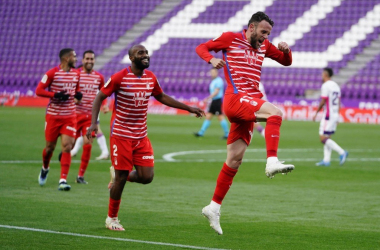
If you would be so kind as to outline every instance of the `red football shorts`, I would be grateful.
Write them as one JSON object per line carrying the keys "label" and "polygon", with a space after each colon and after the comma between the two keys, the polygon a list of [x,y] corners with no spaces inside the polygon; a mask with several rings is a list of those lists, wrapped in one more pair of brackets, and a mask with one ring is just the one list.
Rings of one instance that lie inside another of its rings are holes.
{"label": "red football shorts", "polygon": [[76,118],[75,116],[65,117],[56,116],[47,114],[45,118],[45,137],[46,141],[52,142],[56,141],[59,136],[63,134],[72,137],[76,138]]}
{"label": "red football shorts", "polygon": [[133,171],[133,166],[152,167],[154,166],[154,157],[153,150],[152,146],[148,137],[138,140],[132,140],[116,138],[111,136],[110,140],[111,150],[111,158],[112,164],[116,170],[122,170]]}
{"label": "red football shorts", "polygon": [[224,114],[225,113],[231,123],[231,127],[227,141],[227,144],[230,144],[240,139],[244,140],[248,146],[250,144],[253,132],[253,126],[256,121],[256,113],[266,101],[262,99],[258,98],[251,97],[241,93],[236,94],[226,94],[223,103]]}
{"label": "red football shorts", "polygon": [[77,128],[76,138],[78,138],[82,136],[85,136],[89,127],[91,126],[91,115],[77,115],[77,123],[76,130]]}

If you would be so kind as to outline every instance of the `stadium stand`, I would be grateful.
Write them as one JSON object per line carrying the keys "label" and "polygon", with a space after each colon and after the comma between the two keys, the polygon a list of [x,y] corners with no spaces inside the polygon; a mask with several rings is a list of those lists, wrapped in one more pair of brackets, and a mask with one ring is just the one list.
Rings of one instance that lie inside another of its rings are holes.
{"label": "stadium stand", "polygon": [[[294,0],[266,1],[267,6],[259,1],[215,1],[183,0],[172,9],[168,8],[166,14],[140,36],[136,37],[132,44],[146,43],[173,20],[178,21],[171,25],[171,32],[180,34],[176,37],[167,37],[153,41],[155,48],[147,48],[152,51],[151,68],[157,75],[164,90],[175,97],[187,99],[204,97],[207,92],[209,79],[206,75],[210,67],[199,59],[194,50],[198,44],[216,37],[208,31],[212,28],[226,30],[233,27],[238,31],[245,27],[248,20],[243,14],[263,10],[276,22],[270,39],[276,44],[280,39],[289,43],[294,53],[294,66],[287,68],[275,66],[268,62],[263,69],[262,81],[265,85],[268,96],[273,101],[282,102],[293,100],[305,99],[309,90],[320,90],[320,68],[327,66],[332,67],[337,75],[338,83],[342,85],[342,100],[345,105],[357,106],[359,101],[376,102],[380,97],[380,48],[378,43],[380,32],[380,0],[310,0],[300,1]],[[27,1],[17,1],[5,0],[0,3],[1,22],[0,73],[0,88],[2,93],[18,91],[24,94],[33,91],[44,72],[58,63],[58,51],[64,47],[73,47],[80,56],[85,49],[94,49],[100,59],[107,48],[151,12],[167,0],[141,0],[137,2],[132,0],[105,1],[94,0],[90,6],[84,1],[70,1],[60,2],[45,0],[36,0],[31,4]],[[120,53],[98,70],[104,74],[106,78],[126,66],[125,59],[130,44],[126,44]],[[182,11],[189,22],[181,19],[175,19]],[[352,73],[349,77],[342,77],[345,69]],[[263,9],[252,9],[251,4],[263,7]],[[231,22],[236,25],[231,26],[226,22]],[[364,53],[368,49],[374,53]],[[188,28],[188,32],[180,32]],[[190,4],[196,7],[190,9]],[[188,27],[198,27],[193,30]]]}

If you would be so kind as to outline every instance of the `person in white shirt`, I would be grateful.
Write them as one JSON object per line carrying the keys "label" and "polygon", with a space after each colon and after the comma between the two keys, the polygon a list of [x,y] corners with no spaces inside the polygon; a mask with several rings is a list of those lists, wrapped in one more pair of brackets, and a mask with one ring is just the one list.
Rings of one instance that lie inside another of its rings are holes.
{"label": "person in white shirt", "polygon": [[339,119],[339,112],[341,104],[340,101],[341,91],[339,85],[335,82],[330,79],[333,75],[333,70],[330,68],[324,68],[322,74],[322,79],[323,83],[321,89],[321,100],[317,110],[313,118],[315,122],[318,112],[325,106],[323,110],[323,117],[320,122],[319,134],[321,142],[324,144],[324,157],[322,161],[315,164],[318,166],[330,166],[331,153],[333,149],[335,151],[339,154],[340,161],[340,165],[344,164],[348,156],[348,152],[341,148],[336,142],[331,139],[331,135],[335,133]]}

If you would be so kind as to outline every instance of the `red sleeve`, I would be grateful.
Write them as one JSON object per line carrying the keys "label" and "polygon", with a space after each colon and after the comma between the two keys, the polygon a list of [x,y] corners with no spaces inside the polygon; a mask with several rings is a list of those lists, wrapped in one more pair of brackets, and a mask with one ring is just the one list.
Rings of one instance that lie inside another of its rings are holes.
{"label": "red sleeve", "polygon": [[270,58],[276,61],[285,66],[290,66],[292,63],[292,55],[291,50],[288,54],[284,53],[278,49],[278,48],[268,41],[268,46],[266,51],[265,56]]}
{"label": "red sleeve", "polygon": [[209,53],[209,51],[219,52],[220,50],[224,50],[228,48],[231,43],[234,37],[230,35],[234,33],[229,32],[225,32],[220,36],[200,45],[196,47],[196,52],[199,56],[200,57],[207,62],[209,62],[214,56]]}
{"label": "red sleeve", "polygon": [[37,96],[44,97],[53,98],[54,96],[54,92],[53,92],[46,90],[51,84],[54,78],[54,73],[55,73],[54,69],[52,69],[47,72],[46,73],[41,80],[38,85],[35,92]]}
{"label": "red sleeve", "polygon": [[109,79],[100,90],[101,91],[105,94],[105,95],[110,96],[120,88],[121,84],[122,76],[120,73],[115,73],[117,74],[112,75]]}
{"label": "red sleeve", "polygon": [[[103,75],[99,73],[98,76],[99,74],[100,78],[99,90],[103,88],[104,86],[104,77]],[[101,105],[102,106],[108,105],[108,100],[106,99],[108,98],[104,99]]]}
{"label": "red sleeve", "polygon": [[101,74],[99,74],[100,78],[100,81],[99,90],[104,87],[104,76]]}
{"label": "red sleeve", "polygon": [[154,83],[154,87],[152,93],[153,96],[156,96],[161,94],[162,92],[163,94],[163,91],[160,85],[156,76],[154,75],[153,74],[154,81],[155,79]]}

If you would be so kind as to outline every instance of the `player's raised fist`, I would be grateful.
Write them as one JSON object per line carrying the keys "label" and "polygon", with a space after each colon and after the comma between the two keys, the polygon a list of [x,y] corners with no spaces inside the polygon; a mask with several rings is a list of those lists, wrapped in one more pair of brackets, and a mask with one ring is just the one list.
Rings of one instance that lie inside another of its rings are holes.
{"label": "player's raised fist", "polygon": [[212,58],[210,61],[210,62],[213,66],[214,68],[218,69],[222,68],[226,65],[225,61],[221,60],[223,59],[216,58]]}
{"label": "player's raised fist", "polygon": [[285,53],[289,53],[290,51],[289,45],[285,42],[280,42],[278,45],[278,49],[281,51]]}

